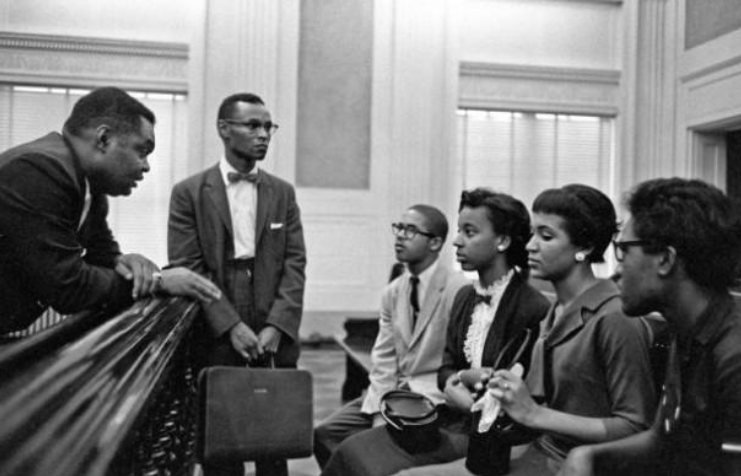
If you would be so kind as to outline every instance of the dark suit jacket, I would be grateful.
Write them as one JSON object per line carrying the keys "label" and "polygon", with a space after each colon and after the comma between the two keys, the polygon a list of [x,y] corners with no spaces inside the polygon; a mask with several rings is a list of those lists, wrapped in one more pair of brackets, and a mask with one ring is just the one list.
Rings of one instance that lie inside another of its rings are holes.
{"label": "dark suit jacket", "polygon": [[[546,297],[528,284],[520,274],[515,273],[503,294],[485,342],[482,363],[483,367],[491,367],[509,341],[520,336],[525,329],[531,329],[533,338],[529,348],[519,361],[525,366],[529,363],[532,344],[538,336],[539,323],[546,315],[550,305]],[[442,364],[438,372],[438,386],[442,391],[449,376],[457,371],[470,368],[464,353],[464,345],[475,303],[475,291],[472,284],[461,289],[457,294],[447,332],[447,339]]]}
{"label": "dark suit jacket", "polygon": [[117,308],[131,303],[131,284],[113,270],[120,251],[106,222],[108,206],[105,195],[93,196],[90,210],[82,227],[78,230],[85,198],[85,179],[77,158],[59,133],[51,133],[44,137],[9,150],[0,155],[0,291],[0,333],[23,329],[32,323],[48,305],[63,313],[70,313],[93,307],[104,306]]}
{"label": "dark suit jacket", "polygon": [[[277,358],[285,363],[285,356],[294,361],[298,358],[298,333],[302,314],[306,258],[300,214],[293,186],[279,178],[260,170],[258,174],[254,277],[255,307],[258,326],[249,326],[257,333],[266,325],[272,325],[284,333]],[[171,265],[187,267],[209,278],[225,292],[226,262],[234,257],[232,225],[225,185],[218,164],[175,185],[172,192],[168,233],[168,251]],[[221,336],[239,322],[240,318],[229,297],[223,294],[220,301],[204,307],[205,318],[214,336]]]}

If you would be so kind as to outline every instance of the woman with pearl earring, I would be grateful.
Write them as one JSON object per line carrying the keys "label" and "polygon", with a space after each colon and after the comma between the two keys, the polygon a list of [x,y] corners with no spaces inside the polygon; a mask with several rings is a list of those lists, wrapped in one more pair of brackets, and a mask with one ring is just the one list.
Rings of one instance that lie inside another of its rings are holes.
{"label": "woman with pearl earring", "polygon": [[511,419],[541,434],[526,454],[511,464],[511,475],[556,474],[571,449],[582,444],[613,440],[644,430],[651,422],[656,401],[649,360],[649,337],[645,326],[640,320],[624,317],[619,290],[613,280],[596,278],[591,264],[604,262],[603,254],[617,231],[616,215],[612,203],[601,191],[585,185],[573,184],[543,192],[534,200],[532,220],[533,235],[527,245],[529,269],[532,277],[549,281],[556,292],[556,301],[541,324],[540,336],[533,351],[530,371],[524,380],[507,370],[497,371],[489,382],[489,390],[501,403],[502,409]]}

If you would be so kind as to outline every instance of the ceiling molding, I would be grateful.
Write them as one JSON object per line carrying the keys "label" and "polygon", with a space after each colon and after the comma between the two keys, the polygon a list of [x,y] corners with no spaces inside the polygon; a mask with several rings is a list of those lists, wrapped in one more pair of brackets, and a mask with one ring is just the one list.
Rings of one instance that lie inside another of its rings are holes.
{"label": "ceiling molding", "polygon": [[619,71],[576,68],[564,68],[484,63],[465,62],[460,64],[459,75],[459,107],[510,110],[615,116],[619,113],[621,75]]}
{"label": "ceiling molding", "polygon": [[186,93],[188,88],[187,71],[189,53],[188,44],[49,35],[27,34],[0,32],[0,81],[16,83],[89,87],[104,85],[113,85],[125,88]]}

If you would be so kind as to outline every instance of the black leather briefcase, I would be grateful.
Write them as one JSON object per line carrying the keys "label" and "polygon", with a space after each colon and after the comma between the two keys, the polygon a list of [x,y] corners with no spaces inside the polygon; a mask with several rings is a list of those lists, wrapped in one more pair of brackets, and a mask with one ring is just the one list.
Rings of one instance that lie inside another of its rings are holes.
{"label": "black leather briefcase", "polygon": [[217,366],[203,369],[199,376],[199,425],[197,443],[197,456],[201,462],[236,461],[253,461],[259,459],[297,458],[311,456],[313,449],[313,403],[312,380],[310,373],[304,370],[227,367]]}

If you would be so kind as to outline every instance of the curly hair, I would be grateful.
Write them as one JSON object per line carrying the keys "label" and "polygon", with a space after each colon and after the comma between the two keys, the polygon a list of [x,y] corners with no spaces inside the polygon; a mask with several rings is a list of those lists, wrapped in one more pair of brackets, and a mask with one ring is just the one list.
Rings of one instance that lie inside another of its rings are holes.
{"label": "curly hair", "polygon": [[724,290],[733,285],[738,275],[741,258],[741,213],[738,204],[734,202],[717,187],[697,179],[661,178],[640,183],[626,197],[626,205],[631,214],[634,231],[639,238],[652,244],[644,247],[646,253],[656,252],[668,246],[673,246],[688,275],[696,284],[716,290]]}
{"label": "curly hair", "polygon": [[114,87],[103,87],[94,90],[79,99],[75,104],[70,115],[64,125],[64,130],[74,136],[79,136],[82,130],[91,127],[95,127],[104,123],[108,125],[114,133],[126,134],[138,130],[141,126],[142,117],[155,125],[155,114],[140,102],[121,89]]}
{"label": "curly hair", "polygon": [[484,207],[495,233],[508,236],[512,242],[506,252],[507,261],[510,265],[519,267],[522,272],[527,272],[528,268],[527,262],[528,253],[525,247],[531,236],[530,217],[526,207],[521,201],[507,194],[496,192],[487,188],[477,188],[472,190],[462,192],[459,207],[459,212],[465,207],[471,208]]}

